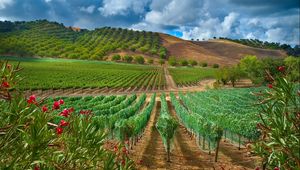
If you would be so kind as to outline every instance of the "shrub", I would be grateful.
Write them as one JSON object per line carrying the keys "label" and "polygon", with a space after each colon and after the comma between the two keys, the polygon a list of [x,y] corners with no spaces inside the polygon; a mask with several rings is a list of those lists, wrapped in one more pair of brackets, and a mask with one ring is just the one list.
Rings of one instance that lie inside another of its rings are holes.
{"label": "shrub", "polygon": [[191,66],[196,66],[198,64],[197,61],[193,60],[190,60],[189,63]]}
{"label": "shrub", "polygon": [[135,62],[140,64],[144,64],[144,61],[145,63],[144,57],[140,56],[135,56],[134,58]]}
{"label": "shrub", "polygon": [[172,66],[176,66],[177,64],[176,58],[173,56],[169,58],[168,63],[168,64]]}
{"label": "shrub", "polygon": [[118,54],[112,56],[112,61],[119,61],[121,58],[122,57]]}
{"label": "shrub", "polygon": [[207,67],[209,65],[205,62],[204,62],[202,63],[201,64],[202,67]]}
{"label": "shrub", "polygon": [[186,60],[182,60],[181,62],[180,60],[180,64],[183,66],[187,66],[188,65],[188,61]]}
{"label": "shrub", "polygon": [[219,65],[217,64],[213,64],[213,66],[211,67],[215,68],[219,68]]}
{"label": "shrub", "polygon": [[126,63],[131,63],[133,59],[133,57],[128,55],[126,55],[123,57],[123,61],[128,62]]}
{"label": "shrub", "polygon": [[165,60],[164,59],[160,59],[159,62],[160,66],[161,65],[165,64]]}

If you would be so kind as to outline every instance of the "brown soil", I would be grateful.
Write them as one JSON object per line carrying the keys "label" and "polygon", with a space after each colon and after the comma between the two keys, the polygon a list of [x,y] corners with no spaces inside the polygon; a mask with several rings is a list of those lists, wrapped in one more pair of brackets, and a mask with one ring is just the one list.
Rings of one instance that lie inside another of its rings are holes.
{"label": "brown soil", "polygon": [[277,58],[286,56],[286,52],[279,50],[274,50],[255,48],[236,43],[230,41],[222,40],[199,41],[199,42],[192,41],[188,41],[168,35],[164,34],[160,34],[163,44],[169,52],[170,56],[175,56],[179,58],[191,59],[202,62],[206,62],[211,65],[216,63],[222,65],[229,65],[236,64],[240,59],[246,55],[255,55],[259,58],[264,58],[262,57],[271,56]]}

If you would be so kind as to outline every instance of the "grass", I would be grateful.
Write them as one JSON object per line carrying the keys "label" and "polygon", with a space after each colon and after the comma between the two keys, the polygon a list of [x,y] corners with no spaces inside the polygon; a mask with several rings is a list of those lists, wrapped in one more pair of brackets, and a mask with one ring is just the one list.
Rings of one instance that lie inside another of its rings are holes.
{"label": "grass", "polygon": [[218,70],[213,68],[193,67],[178,67],[176,68],[169,68],[169,71],[174,80],[177,85],[190,85],[204,79],[209,78],[214,78],[215,74],[215,72]]}
{"label": "grass", "polygon": [[20,61],[20,66],[24,69],[20,72],[20,76],[25,78],[19,84],[20,89],[50,89],[73,88],[82,88],[107,87],[111,88],[132,87],[141,87],[146,86],[145,82],[147,82],[154,86],[159,86],[160,85],[158,81],[149,81],[154,75],[156,79],[163,75],[162,69],[158,67],[144,65],[126,64],[122,64],[110,62],[87,61],[81,60],[52,59],[48,58],[44,59],[31,58],[5,57],[0,57],[0,60],[11,60],[11,63],[15,64]]}

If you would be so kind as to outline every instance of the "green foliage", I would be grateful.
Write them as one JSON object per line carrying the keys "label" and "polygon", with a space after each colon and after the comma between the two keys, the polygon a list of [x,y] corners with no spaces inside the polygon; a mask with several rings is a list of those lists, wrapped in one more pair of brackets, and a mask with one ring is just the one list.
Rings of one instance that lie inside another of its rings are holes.
{"label": "green foliage", "polygon": [[[27,78],[21,81],[18,85],[21,89],[54,89],[77,88],[94,87],[103,88],[105,87],[114,88],[125,87],[123,88],[134,87],[147,87],[149,84],[153,87],[160,87],[165,84],[163,71],[160,67],[150,66],[143,66],[128,64],[119,64],[111,62],[86,61],[76,60],[53,59],[15,58],[18,61],[22,61],[21,66],[23,70],[20,75]],[[16,62],[12,62],[13,65],[18,63]]]}
{"label": "green foliage", "polygon": [[300,60],[299,56],[298,58],[291,56],[288,57],[284,59],[284,64],[286,65],[287,69],[287,73],[289,73],[287,78],[291,81],[300,81]]}
{"label": "green foliage", "polygon": [[181,66],[187,66],[189,64],[187,60],[181,60],[180,63]]}
{"label": "green foliage", "polygon": [[168,154],[168,161],[170,161],[170,154],[172,141],[176,131],[179,125],[177,121],[173,118],[170,115],[168,111],[168,106],[165,98],[165,94],[163,93],[162,92],[161,99],[161,108],[160,115],[156,124],[156,127],[160,134],[163,140],[164,145],[166,150]]}
{"label": "green foliage", "polygon": [[176,58],[173,56],[171,56],[168,60],[168,64],[172,66],[176,66],[177,64]]}
{"label": "green foliage", "polygon": [[278,77],[273,84],[273,88],[264,92],[259,94],[260,98],[259,102],[261,106],[262,110],[259,115],[260,115],[261,122],[257,126],[262,134],[261,138],[255,145],[255,152],[263,158],[262,161],[264,168],[271,169],[275,167],[282,169],[299,169],[300,165],[300,144],[299,146],[300,138],[300,132],[299,128],[300,120],[300,107],[299,109],[300,97],[299,84],[297,85],[289,81],[284,77],[282,72],[282,77]]}
{"label": "green foliage", "polygon": [[134,59],[135,62],[139,64],[144,64],[145,60],[143,56],[135,56]]}
{"label": "green foliage", "polygon": [[213,64],[212,67],[215,68],[219,68],[219,65],[217,64]]}
{"label": "green foliage", "polygon": [[259,60],[258,60],[256,56],[246,56],[240,60],[240,66],[243,72],[247,73],[247,76],[251,79],[253,83],[257,84],[262,82],[263,81],[263,77],[262,62]]}
{"label": "green foliage", "polygon": [[113,54],[112,59],[113,61],[117,61],[121,60],[121,56],[118,54],[114,55]]}
{"label": "green foliage", "polygon": [[215,74],[215,73],[217,70],[218,69],[206,68],[201,68],[195,67],[193,68],[169,68],[170,73],[174,80],[177,85],[192,85],[203,79],[208,78],[214,78]]}
{"label": "green foliage", "polygon": [[207,67],[209,65],[205,62],[204,62],[202,63],[201,64],[202,67]]}
{"label": "green foliage", "polygon": [[[73,111],[68,111],[69,116],[65,117],[58,115],[63,111],[58,108],[46,110],[43,108],[48,106],[43,106],[41,101],[37,100],[35,96],[30,96],[27,100],[16,88],[16,84],[19,80],[19,76],[15,73],[19,70],[13,66],[1,63],[1,70],[2,80],[9,83],[9,87],[3,86],[3,82],[0,88],[0,120],[0,169],[131,169],[135,167],[133,163],[126,154],[121,156],[125,163],[121,165],[119,154],[114,153],[104,148],[104,144],[106,136],[105,131],[99,129],[91,123],[89,115],[80,116]],[[58,117],[66,122],[55,123],[54,120]],[[60,108],[65,104],[59,103]]]}
{"label": "green foliage", "polygon": [[133,59],[133,57],[128,55],[126,55],[123,57],[123,61],[128,62],[126,63],[131,63]]}
{"label": "green foliage", "polygon": [[197,61],[193,60],[190,60],[189,63],[191,66],[196,66],[198,64]]}

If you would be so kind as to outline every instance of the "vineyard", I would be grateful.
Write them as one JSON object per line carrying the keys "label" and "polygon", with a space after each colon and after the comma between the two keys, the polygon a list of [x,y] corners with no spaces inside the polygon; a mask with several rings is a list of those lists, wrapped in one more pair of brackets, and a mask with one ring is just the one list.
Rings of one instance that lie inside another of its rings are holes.
{"label": "vineyard", "polygon": [[126,29],[106,27],[90,31],[85,29],[81,30],[76,30],[66,27],[62,24],[51,22],[44,20],[37,20],[39,21],[25,22],[1,22],[0,39],[0,54],[13,54],[21,56],[59,57],[63,58],[80,59],[93,59],[102,60],[104,56],[108,55],[108,54],[117,50],[123,50],[138,51],[145,54],[154,55],[165,57],[167,52],[165,48],[161,46],[160,39],[158,33],[139,31],[135,31]]}
{"label": "vineyard", "polygon": [[[81,88],[95,88],[102,89],[100,88],[119,89],[125,91],[136,91],[141,89],[144,90],[164,89],[165,85],[165,79],[162,68],[153,66],[144,66],[125,64],[120,64],[104,62],[100,62],[86,61],[86,62],[74,60],[52,59],[23,59],[20,66],[24,69],[20,73],[22,77],[27,77],[27,79],[22,80],[19,85],[21,89],[29,89],[33,90],[38,89],[44,90],[49,89],[58,89]],[[16,58],[16,60],[20,60]]]}
{"label": "vineyard", "polygon": [[206,78],[214,78],[215,74],[215,73],[217,69],[209,68],[200,68],[194,67],[196,68],[169,68],[169,71],[175,82],[179,87],[186,86],[196,86],[200,80],[202,80]]}

